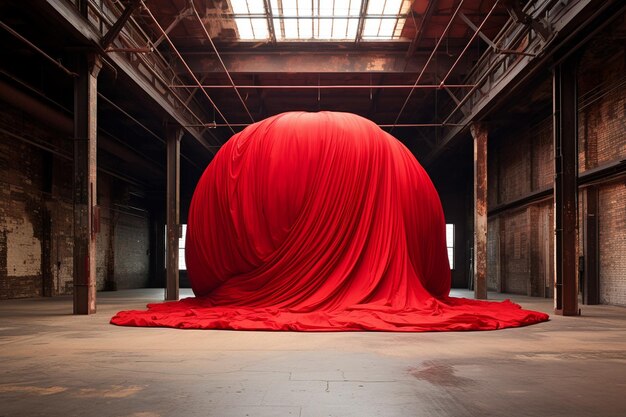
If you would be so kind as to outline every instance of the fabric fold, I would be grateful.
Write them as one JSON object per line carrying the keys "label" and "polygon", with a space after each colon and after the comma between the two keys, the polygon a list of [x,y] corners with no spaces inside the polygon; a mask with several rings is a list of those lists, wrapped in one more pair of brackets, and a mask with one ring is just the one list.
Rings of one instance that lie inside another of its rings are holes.
{"label": "fabric fold", "polygon": [[186,263],[195,298],[149,305],[147,311],[123,311],[110,321],[117,325],[220,329],[327,331],[373,330],[400,331],[486,330],[525,325],[547,320],[547,314],[524,310],[512,302],[499,303],[450,298],[450,275],[445,238],[445,221],[438,195],[427,174],[404,145],[370,121],[348,113],[325,112],[315,113],[293,112],[278,115],[252,125],[234,136],[223,146],[205,171],[196,188],[189,212],[186,243]]}

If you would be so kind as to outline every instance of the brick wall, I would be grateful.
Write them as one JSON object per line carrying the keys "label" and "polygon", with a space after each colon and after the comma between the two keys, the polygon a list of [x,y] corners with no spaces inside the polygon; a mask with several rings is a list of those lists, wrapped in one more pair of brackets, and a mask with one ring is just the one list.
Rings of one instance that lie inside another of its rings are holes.
{"label": "brick wall", "polygon": [[[626,32],[626,14],[624,14],[595,41],[586,47],[581,59],[579,69],[579,168],[581,172],[626,159],[626,76],[626,54],[623,37]],[[600,302],[604,304],[626,305],[626,180],[623,178],[598,184],[598,232],[599,278]],[[579,254],[583,253],[584,236],[579,236]],[[579,207],[586,211],[586,193],[581,193],[583,200]],[[580,213],[581,224],[585,212]],[[580,234],[585,233],[581,227]]]}
{"label": "brick wall", "polygon": [[615,161],[623,159],[626,155],[626,87],[626,56],[623,44],[607,42],[603,39],[589,46],[581,59],[579,75],[579,168],[581,172]]}
{"label": "brick wall", "polygon": [[[552,210],[552,202],[543,200],[526,206],[510,209],[488,218],[488,286],[489,290],[540,296],[551,296],[551,288],[554,278],[552,254],[554,249],[551,241],[553,237]],[[491,209],[524,197],[533,192],[544,190],[552,185],[553,175],[552,119],[547,115],[537,123],[515,128],[504,129],[490,138],[488,191],[489,207]]]}
{"label": "brick wall", "polygon": [[546,201],[529,206],[530,232],[530,246],[529,244],[530,255],[529,295],[543,297],[552,297],[554,292],[554,228],[553,207],[552,200]]}
{"label": "brick wall", "polygon": [[[579,169],[581,173],[626,159],[626,55],[623,39],[626,32],[626,13],[582,50],[578,76],[579,110]],[[488,289],[551,297],[554,289],[554,211],[552,197],[547,197],[541,201],[512,207],[489,217],[488,226]],[[531,193],[552,187],[554,174],[552,119],[548,111],[538,123],[504,127],[490,135],[488,162],[488,198],[490,210],[515,201]],[[608,179],[598,184],[599,259],[600,303],[626,305],[626,184],[623,175],[620,179]],[[578,234],[577,249],[579,256],[583,256],[585,240],[583,225],[587,210],[586,192],[582,189],[579,193]],[[528,113],[528,121],[541,115]]]}
{"label": "brick wall", "polygon": [[495,136],[490,138],[491,145],[488,156],[488,200],[490,208],[496,207],[500,204],[507,203],[523,197],[531,192],[543,190],[552,186],[553,176],[553,154],[552,121],[551,117],[545,117],[539,122],[526,127],[518,127],[498,132]]}
{"label": "brick wall", "polygon": [[493,216],[488,219],[487,244],[487,257],[488,261],[487,278],[487,287],[489,291],[496,291],[500,292],[502,288],[501,281],[501,271],[500,269],[502,265],[501,258],[501,240],[500,217],[496,216]]}
{"label": "brick wall", "polygon": [[0,144],[0,187],[2,188],[0,208],[0,229],[3,236],[0,254],[4,268],[0,272],[2,280],[0,287],[0,298],[25,297],[35,295],[43,295],[44,283],[42,275],[42,255],[45,220],[48,216],[47,198],[43,191],[43,182],[44,168],[42,152],[35,149],[28,145],[18,142],[0,133],[4,136]]}
{"label": "brick wall", "polygon": [[488,137],[487,162],[487,181],[488,185],[487,192],[487,197],[488,207],[492,208],[500,204],[499,195],[500,183],[499,185],[500,177],[500,155],[498,143],[490,137]]}
{"label": "brick wall", "polygon": [[[579,172],[626,159],[626,77],[626,58],[623,45],[607,43],[605,39],[587,46],[581,58],[579,78]],[[554,241],[552,200],[541,202],[511,209],[489,218],[489,233],[495,234],[488,237],[488,284],[490,289],[552,297],[554,277]],[[552,186],[553,174],[552,122],[549,116],[530,128],[512,129],[490,139],[496,143],[491,145],[489,159],[489,200],[490,208],[519,199],[529,192],[538,191]],[[599,258],[600,302],[606,304],[626,305],[626,256],[626,201],[624,179],[599,185]],[[583,256],[585,240],[582,226],[586,211],[585,192],[579,192],[579,211],[577,249],[579,256]],[[523,244],[527,235],[529,245]]]}
{"label": "brick wall", "polygon": [[509,213],[502,216],[503,228],[501,249],[503,253],[501,269],[502,273],[502,286],[504,291],[510,293],[526,295],[530,293],[530,242],[529,213],[527,209]]}
{"label": "brick wall", "polygon": [[[18,137],[54,150],[62,155],[71,155],[72,144],[70,139],[38,125],[23,114],[0,102],[0,299],[67,294],[72,294],[73,244],[72,161],[25,142]],[[113,280],[120,282],[119,288],[144,287],[149,279],[148,266],[149,229],[147,215],[129,215],[115,206],[122,202],[125,186],[112,178],[100,173],[98,184],[98,202],[101,206],[101,231],[97,238],[97,289],[104,289],[107,275],[113,274]],[[118,221],[123,223],[118,234],[113,235],[113,213],[118,213]]]}
{"label": "brick wall", "polygon": [[499,203],[509,202],[528,194],[531,190],[531,145],[530,136],[527,132],[523,132],[524,134],[517,133],[501,137],[496,139],[500,144],[498,151],[498,173],[499,173],[497,194]]}
{"label": "brick wall", "polygon": [[124,213],[119,213],[115,229],[115,248],[119,250],[123,250],[124,256],[116,256],[114,265],[115,271],[117,288],[122,289],[148,286],[149,276],[149,253],[148,249],[149,235],[149,220],[143,217]]}
{"label": "brick wall", "polygon": [[536,125],[532,130],[530,134],[531,148],[531,191],[537,191],[552,187],[553,184],[554,170],[552,126],[552,120],[549,116]]}
{"label": "brick wall", "polygon": [[605,185],[599,188],[599,209],[598,213],[599,235],[599,261],[600,291],[600,303],[605,304],[626,305],[626,179],[622,181]]}

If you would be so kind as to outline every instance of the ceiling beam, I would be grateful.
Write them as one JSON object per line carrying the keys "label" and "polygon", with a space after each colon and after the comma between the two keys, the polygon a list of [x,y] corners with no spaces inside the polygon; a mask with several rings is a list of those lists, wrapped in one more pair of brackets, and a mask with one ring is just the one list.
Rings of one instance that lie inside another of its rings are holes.
{"label": "ceiling beam", "polygon": [[122,30],[124,26],[134,12],[140,5],[140,0],[132,0],[126,7],[122,14],[114,24],[102,38],[101,41],[101,47],[105,50],[113,43],[115,39]]}
{"label": "ceiling beam", "polygon": [[[119,53],[111,53],[106,55],[107,59],[113,63],[120,73],[126,75],[129,80],[140,89],[167,114],[178,123],[185,126],[198,117],[186,108],[181,110],[175,103],[180,100],[167,86],[159,85],[154,77],[149,79],[142,71],[123,54]],[[101,43],[102,36],[90,22],[80,15],[79,11],[66,1],[60,0],[44,0],[40,7],[46,11],[46,15],[57,21],[62,25],[70,29],[73,33],[85,46],[89,46],[97,50]],[[215,152],[198,130],[193,128],[186,128],[186,131],[210,152]]]}
{"label": "ceiling beam", "polygon": [[[555,58],[559,53],[567,57],[562,51],[569,47],[569,53],[573,53],[617,17],[621,16],[626,8],[623,3],[613,0],[606,1],[594,0],[582,0],[564,5],[560,3],[553,5],[554,10],[544,10],[550,21],[556,35],[546,43],[538,36],[525,46],[527,50],[539,51],[531,56],[524,55],[513,64],[501,71],[503,58],[494,61],[492,65],[477,75],[476,87],[472,88],[444,120],[444,123],[455,121],[457,125],[448,131],[442,139],[424,160],[426,166],[432,165],[448,147],[462,138],[464,133],[471,122],[482,119],[516,93],[550,62],[554,65]],[[479,96],[474,102],[470,101],[479,86],[487,86],[490,94]],[[460,118],[453,116],[469,101],[466,115]],[[598,23],[591,32],[586,29],[593,21]],[[493,76],[494,72],[500,72],[498,77]],[[499,54],[498,50],[492,53]]]}
{"label": "ceiling beam", "polygon": [[[406,59],[404,52],[385,53],[342,52],[271,54],[265,53],[249,53],[245,54],[228,52],[220,54],[230,74],[243,73],[255,74],[270,73],[395,73],[418,73],[422,71],[426,57],[421,53]],[[225,70],[219,60],[214,55],[198,54],[186,54],[181,51],[192,71],[197,74],[208,73],[221,73]],[[453,60],[447,53],[440,53],[437,58],[438,62],[444,67],[452,66]],[[186,74],[187,70],[182,64],[176,63],[174,67],[175,71],[180,74]],[[431,72],[436,72],[434,67]]]}
{"label": "ceiling beam", "polygon": [[426,9],[424,13],[420,18],[420,24],[419,28],[420,29],[416,28],[416,33],[409,46],[408,50],[406,54],[407,58],[412,56],[415,52],[424,35],[425,27],[427,23],[430,19],[433,13],[437,8],[438,0],[430,0]]}

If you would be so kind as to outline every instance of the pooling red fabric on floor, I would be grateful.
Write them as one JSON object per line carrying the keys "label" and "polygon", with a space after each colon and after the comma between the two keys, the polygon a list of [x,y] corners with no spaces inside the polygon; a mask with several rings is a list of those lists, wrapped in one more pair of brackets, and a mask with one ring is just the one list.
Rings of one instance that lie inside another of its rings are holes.
{"label": "pooling red fabric on floor", "polygon": [[445,221],[437,193],[427,174],[407,148],[372,122],[353,114],[330,112],[311,113],[293,112],[278,115],[252,125],[234,136],[223,146],[205,171],[196,188],[189,213],[185,248],[188,274],[196,297],[174,302],[149,304],[147,311],[122,311],[112,318],[112,324],[134,326],[162,326],[182,328],[316,331],[376,330],[395,331],[486,330],[527,325],[547,320],[547,314],[522,309],[512,302],[488,302],[449,297],[450,276],[445,237]]}

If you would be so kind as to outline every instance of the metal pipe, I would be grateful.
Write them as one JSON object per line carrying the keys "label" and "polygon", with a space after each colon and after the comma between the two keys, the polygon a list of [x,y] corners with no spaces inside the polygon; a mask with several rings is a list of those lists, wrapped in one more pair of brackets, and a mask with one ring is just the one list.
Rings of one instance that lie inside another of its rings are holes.
{"label": "metal pipe", "polygon": [[250,112],[248,108],[240,94],[235,84],[216,47],[196,9],[194,3],[190,1],[190,7],[197,20],[201,27],[203,32],[210,43],[232,86],[250,119],[254,123],[255,121]]}
{"label": "metal pipe", "polygon": [[[165,86],[170,82],[165,80],[161,74],[152,67],[159,62],[149,62],[143,53],[136,55],[143,63],[148,71]],[[176,94],[170,89],[172,95],[198,123],[203,121],[189,106],[188,103]],[[113,23],[112,19],[101,11],[98,6],[98,5],[89,0],[93,12],[111,26]],[[140,26],[137,23],[131,15],[130,20],[146,40],[150,41],[150,39]],[[162,62],[166,62],[165,60],[157,48],[153,48],[153,53],[158,56]],[[214,152],[210,149],[212,147],[198,140],[198,142],[208,150]],[[215,136],[216,135],[210,134],[217,143],[221,143],[220,139]],[[109,7],[114,6],[109,3]]]}
{"label": "metal pipe", "polygon": [[159,136],[150,129],[135,118],[101,93],[98,93],[98,96],[108,104],[110,105],[141,127],[152,136],[158,140],[165,145],[165,140]]}
{"label": "metal pipe", "polygon": [[[475,82],[475,86],[463,97],[460,102],[450,113],[443,123],[447,123],[461,107],[482,84],[486,78],[490,75],[493,70],[504,58],[501,57],[493,62],[482,75],[479,80]],[[612,19],[608,19],[586,36],[585,40],[586,40],[592,37],[614,20]],[[553,49],[557,50],[570,41],[573,37],[579,33],[578,29],[561,41]],[[608,7],[609,3],[594,11],[593,15],[589,17],[589,21],[590,21],[596,18]],[[552,57],[549,55],[545,55],[537,64],[537,66],[542,65]],[[570,51],[558,61],[554,65],[559,63],[574,51]],[[614,13],[613,18],[620,16],[624,8],[621,8],[619,13]],[[504,30],[500,32],[504,37]],[[478,62],[482,61],[485,54]],[[509,50],[499,50],[500,52]],[[507,23],[512,21],[511,18]],[[499,34],[498,39],[501,38]],[[547,44],[544,48],[547,48]]]}
{"label": "metal pipe", "polygon": [[[165,140],[158,135],[150,129],[123,109],[106,97],[100,93],[97,95],[106,102],[142,128],[148,133],[152,136],[158,140],[163,144],[165,144]],[[202,171],[202,168],[201,168],[187,156],[181,153],[181,157],[193,166],[198,169]]]}
{"label": "metal pipe", "polygon": [[151,53],[153,52],[153,48],[138,47],[139,48],[115,48],[109,47],[105,49],[105,52],[112,52],[133,53]]}
{"label": "metal pipe", "polygon": [[441,82],[442,86],[446,81],[467,50],[475,39],[481,32],[480,32],[484,25],[487,21],[497,6],[500,0],[496,0],[488,13],[481,23],[478,28],[475,29],[475,32],[459,55],[447,73],[443,78]]}
{"label": "metal pipe", "polygon": [[[34,141],[26,138],[22,136],[6,130],[0,127],[0,132],[35,147],[43,150],[64,159],[69,161],[73,161],[73,155],[66,154],[58,150],[51,146],[46,146],[45,144]],[[97,167],[98,171],[102,172],[108,175],[119,179],[133,185],[146,188],[146,184],[142,182],[122,175],[106,169],[101,167]]]}
{"label": "metal pipe", "polygon": [[[165,30],[165,32],[169,34],[170,31],[175,27],[184,19],[190,15],[189,10],[189,8],[186,8],[179,13],[174,20]],[[157,48],[160,43],[164,40],[164,36],[160,36],[153,44],[154,48]]]}
{"label": "metal pipe", "polygon": [[459,13],[459,17],[472,29],[476,32],[479,32],[480,37],[490,46],[494,49],[497,49],[497,46],[491,39],[481,32],[478,31],[480,30],[475,25],[463,12]]}
{"label": "metal pipe", "polygon": [[[396,125],[408,103],[411,96],[416,87],[419,83],[426,69],[430,63],[443,39],[450,27],[455,18],[459,12],[465,0],[461,0],[459,4],[452,15],[448,23],[432,51],[429,57],[417,78],[415,82],[403,104],[394,123]],[[393,132],[393,126],[390,132]]]}
{"label": "metal pipe", "polygon": [[25,38],[17,32],[7,25],[4,22],[0,21],[0,26],[12,35],[21,41],[26,44],[39,53],[49,61],[68,75],[72,77],[78,77],[77,73],[71,71],[57,61],[34,44]]}
{"label": "metal pipe", "polygon": [[[2,71],[8,77],[57,108],[57,110],[43,103],[38,99],[11,86],[3,81],[0,81],[0,99],[9,102],[13,106],[35,117],[45,124],[59,131],[72,135],[74,128],[74,124],[71,111],[20,80]],[[136,165],[142,165],[144,169],[155,175],[159,175],[161,166],[140,151],[129,145],[101,127],[99,127],[98,146],[111,152]],[[99,92],[99,96],[108,101]],[[142,158],[145,160],[138,159],[137,156]]]}
{"label": "metal pipe", "polygon": [[[430,85],[373,85],[369,84],[357,85],[238,85],[237,89],[312,89],[316,90],[321,89],[405,89],[413,88],[418,89],[430,89],[453,88],[471,88],[475,86],[474,84],[445,84]],[[203,85],[202,88],[217,89],[229,89],[233,87],[226,85]],[[192,88],[197,86],[186,84],[174,84],[167,86],[171,88]]]}
{"label": "metal pipe", "polygon": [[[168,43],[176,55],[181,61],[197,85],[201,90],[205,96],[213,106],[220,116],[225,121],[228,126],[229,122],[217,106],[213,100],[202,86],[200,82],[193,72],[176,47],[168,35],[164,30],[155,17],[151,11],[147,6],[143,0],[141,0],[142,5],[148,14]],[[235,133],[234,129],[230,128],[233,134]]]}
{"label": "metal pipe", "polygon": [[[476,85],[460,100],[456,106],[444,120],[443,123],[447,123],[452,117],[467,101],[471,96],[479,87],[482,83],[491,73],[491,68],[484,73],[476,83]],[[468,125],[469,121],[466,123],[463,125]]]}
{"label": "metal pipe", "polygon": [[[17,83],[64,112],[67,116],[64,122],[60,112],[57,116],[53,111],[35,100],[28,100],[24,99],[25,96],[1,81],[0,82],[0,98],[6,95],[7,99],[10,96],[11,103],[30,110],[39,117],[46,123],[56,126],[60,130],[69,132],[73,131],[73,121],[70,116],[72,111],[46,96],[41,92],[35,89],[16,77],[0,69],[0,73]],[[162,143],[165,144],[164,140],[142,123],[106,97],[98,92],[98,96],[114,108],[119,111]],[[188,157],[181,153],[181,156],[194,167],[201,171],[204,169],[200,167]],[[99,130],[121,143],[124,143],[100,127]],[[133,148],[130,148],[147,159],[149,159],[142,153]],[[5,94],[5,89],[9,92]]]}
{"label": "metal pipe", "polygon": [[426,9],[424,13],[421,17],[420,27],[418,31],[416,25],[416,33],[410,44],[406,54],[406,58],[411,57],[414,53],[423,36],[425,27],[424,22],[428,21],[433,13],[437,6],[438,0],[430,0]]}

